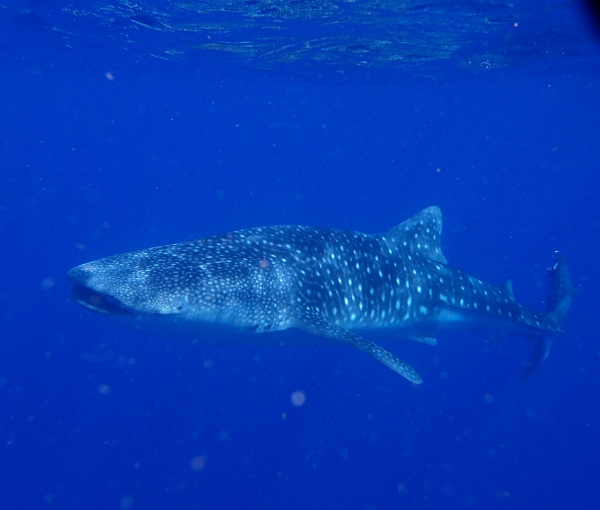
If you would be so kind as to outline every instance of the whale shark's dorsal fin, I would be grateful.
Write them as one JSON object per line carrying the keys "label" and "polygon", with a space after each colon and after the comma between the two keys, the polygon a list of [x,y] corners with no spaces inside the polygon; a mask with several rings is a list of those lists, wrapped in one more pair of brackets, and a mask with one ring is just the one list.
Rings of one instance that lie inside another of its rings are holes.
{"label": "whale shark's dorsal fin", "polygon": [[381,236],[391,250],[400,250],[404,253],[408,252],[413,255],[423,257],[436,262],[447,264],[447,261],[441,250],[442,216],[440,208],[433,206],[423,210],[411,218],[403,222],[390,230]]}
{"label": "whale shark's dorsal fin", "polygon": [[515,299],[513,291],[513,287],[512,280],[508,279],[501,287],[502,289],[510,298],[510,299],[514,301]]}

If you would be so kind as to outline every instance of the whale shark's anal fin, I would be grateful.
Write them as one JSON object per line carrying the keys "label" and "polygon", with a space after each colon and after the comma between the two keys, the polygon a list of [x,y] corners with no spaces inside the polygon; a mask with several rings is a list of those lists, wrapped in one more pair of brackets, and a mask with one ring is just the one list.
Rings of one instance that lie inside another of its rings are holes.
{"label": "whale shark's anal fin", "polygon": [[[553,265],[547,271],[550,282],[545,311],[547,318],[557,326],[561,327],[571,304],[574,289],[570,275],[564,256],[560,252],[555,252],[555,259]],[[553,340],[550,334],[540,334],[536,339],[534,348],[519,380],[520,385],[527,381],[548,356]]]}
{"label": "whale shark's anal fin", "polygon": [[316,335],[337,340],[338,341],[352,346],[368,354],[386,366],[402,376],[414,384],[418,384],[422,383],[422,379],[416,371],[409,365],[390,352],[378,345],[350,331],[338,326],[324,318],[316,309],[310,308],[296,314],[296,321],[295,326],[303,330]]}

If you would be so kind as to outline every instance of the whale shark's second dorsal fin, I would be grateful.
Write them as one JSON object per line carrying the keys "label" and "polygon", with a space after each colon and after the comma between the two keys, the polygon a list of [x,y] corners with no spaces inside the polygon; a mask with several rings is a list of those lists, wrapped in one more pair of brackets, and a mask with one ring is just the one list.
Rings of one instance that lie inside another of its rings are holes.
{"label": "whale shark's second dorsal fin", "polygon": [[381,236],[391,250],[398,250],[404,253],[407,251],[412,255],[421,257],[444,264],[448,263],[442,252],[441,245],[442,221],[442,215],[439,207],[434,206],[423,210],[419,213],[390,230],[382,236]]}

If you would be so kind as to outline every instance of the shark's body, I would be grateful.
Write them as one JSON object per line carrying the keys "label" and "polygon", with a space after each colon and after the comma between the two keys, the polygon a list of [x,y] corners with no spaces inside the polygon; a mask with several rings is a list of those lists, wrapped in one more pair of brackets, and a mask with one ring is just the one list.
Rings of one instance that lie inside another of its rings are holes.
{"label": "shark's body", "polygon": [[407,337],[434,344],[438,330],[453,328],[490,330],[497,334],[521,334],[538,340],[524,378],[546,357],[552,338],[559,333],[573,294],[567,267],[558,253],[552,270],[548,306],[545,314],[520,305],[513,297],[510,282],[502,286],[489,285],[448,266],[440,246],[442,224],[440,208],[430,207],[382,235],[371,235],[349,231],[299,226],[279,226],[250,229],[219,236],[118,255],[81,265],[71,270],[68,276],[75,282],[74,297],[80,303],[100,311],[136,316],[157,316],[180,322],[220,323],[260,332],[275,331],[294,327],[352,345],[366,352],[414,383],[421,383],[421,378],[410,366],[386,350],[357,334],[356,330],[395,329]]}

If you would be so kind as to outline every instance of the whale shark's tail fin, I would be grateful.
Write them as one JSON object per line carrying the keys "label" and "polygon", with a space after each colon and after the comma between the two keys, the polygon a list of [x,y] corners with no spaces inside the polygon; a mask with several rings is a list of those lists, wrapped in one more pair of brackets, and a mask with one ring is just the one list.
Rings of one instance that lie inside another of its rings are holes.
{"label": "whale shark's tail fin", "polygon": [[[570,307],[574,290],[569,271],[564,257],[560,252],[555,252],[555,257],[554,264],[548,270],[548,275],[550,282],[545,312],[547,318],[558,326],[561,326],[565,318]],[[553,336],[552,334],[538,336],[533,350],[522,374],[519,381],[521,384],[527,381],[548,356],[552,344]]]}

